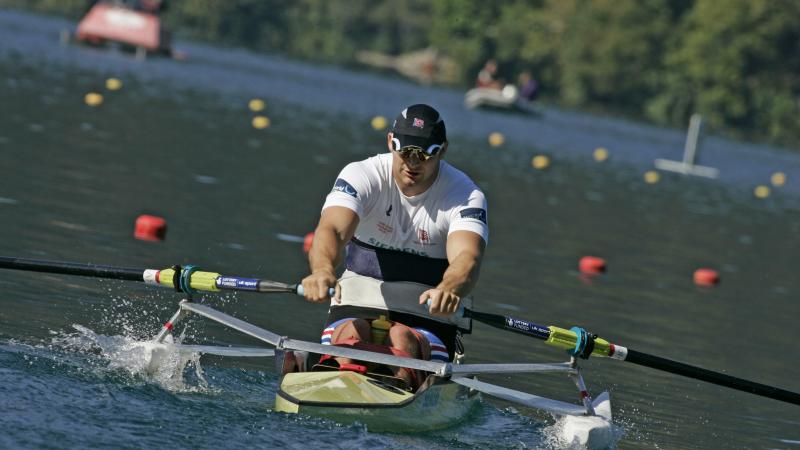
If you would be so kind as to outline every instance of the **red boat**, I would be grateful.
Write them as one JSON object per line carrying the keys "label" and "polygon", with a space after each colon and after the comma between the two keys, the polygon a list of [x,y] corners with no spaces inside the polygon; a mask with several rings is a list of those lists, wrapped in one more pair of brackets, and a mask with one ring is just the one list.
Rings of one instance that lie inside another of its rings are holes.
{"label": "red boat", "polygon": [[166,2],[162,0],[135,0],[119,1],[96,1],[80,22],[73,38],[79,42],[95,45],[103,45],[109,43],[115,43],[135,49],[137,58],[144,58],[147,53],[152,53],[176,56],[171,44],[171,33],[163,27],[159,16],[166,6]]}

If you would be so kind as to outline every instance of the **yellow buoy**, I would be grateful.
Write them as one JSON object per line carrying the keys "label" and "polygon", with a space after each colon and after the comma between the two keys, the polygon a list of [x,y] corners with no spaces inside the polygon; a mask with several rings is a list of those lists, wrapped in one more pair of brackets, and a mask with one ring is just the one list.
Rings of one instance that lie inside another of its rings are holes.
{"label": "yellow buoy", "polygon": [[602,147],[598,147],[593,151],[594,159],[598,162],[602,162],[608,159],[609,155],[609,153],[607,149]]}
{"label": "yellow buoy", "polygon": [[651,170],[644,173],[644,181],[649,184],[654,184],[658,182],[660,178],[660,174],[656,171]]}
{"label": "yellow buoy", "polygon": [[99,106],[103,101],[103,96],[100,94],[95,92],[91,92],[86,94],[84,100],[87,105],[94,107]]}
{"label": "yellow buoy", "polygon": [[532,158],[531,164],[535,169],[540,170],[544,169],[548,167],[550,163],[549,157],[545,155],[537,155]]}
{"label": "yellow buoy", "polygon": [[505,140],[504,135],[498,132],[494,132],[489,135],[488,140],[489,144],[493,147],[497,147],[502,146]]}
{"label": "yellow buoy", "polygon": [[771,177],[771,183],[776,187],[784,185],[786,181],[786,177],[785,173],[781,172],[775,172]]}
{"label": "yellow buoy", "polygon": [[108,90],[115,91],[121,89],[123,85],[121,81],[121,80],[111,77],[113,78],[108,78],[105,83],[105,85]]}
{"label": "yellow buoy", "polygon": [[386,128],[388,123],[386,118],[382,116],[375,116],[371,121],[371,125],[373,129],[378,131],[383,130]]}
{"label": "yellow buoy", "polygon": [[754,190],[754,195],[758,198],[765,198],[769,196],[770,194],[770,189],[768,186],[762,185],[758,185]]}
{"label": "yellow buoy", "polygon": [[251,99],[248,104],[249,109],[254,112],[259,112],[265,109],[266,104],[263,100],[256,98],[255,99]]}
{"label": "yellow buoy", "polygon": [[269,118],[264,116],[255,116],[252,120],[252,126],[257,129],[264,129],[270,126],[271,122]]}

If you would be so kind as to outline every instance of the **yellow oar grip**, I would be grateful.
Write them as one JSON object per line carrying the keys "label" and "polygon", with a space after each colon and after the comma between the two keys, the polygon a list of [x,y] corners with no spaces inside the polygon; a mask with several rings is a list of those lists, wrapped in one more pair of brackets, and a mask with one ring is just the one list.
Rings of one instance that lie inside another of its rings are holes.
{"label": "yellow oar grip", "polygon": [[175,272],[173,269],[163,269],[158,272],[158,284],[162,286],[175,287],[173,283],[173,279]]}
{"label": "yellow oar grip", "polygon": [[[191,274],[189,279],[191,288],[202,291],[219,292],[220,290],[216,285],[216,279],[222,275],[218,273],[200,271],[196,271]],[[158,283],[160,285],[174,288],[173,280],[175,272],[173,269],[164,269],[159,272]]]}
{"label": "yellow oar grip", "polygon": [[190,286],[195,289],[203,291],[216,292],[220,291],[216,285],[216,279],[221,276],[219,273],[196,271],[190,275]]}
{"label": "yellow oar grip", "polygon": [[[577,335],[573,331],[553,326],[549,326],[550,331],[550,335],[546,342],[551,345],[561,348],[570,350],[575,348],[577,341]],[[610,350],[610,343],[604,339],[600,338],[595,338],[594,348],[592,352],[593,355],[604,356],[609,356]]]}

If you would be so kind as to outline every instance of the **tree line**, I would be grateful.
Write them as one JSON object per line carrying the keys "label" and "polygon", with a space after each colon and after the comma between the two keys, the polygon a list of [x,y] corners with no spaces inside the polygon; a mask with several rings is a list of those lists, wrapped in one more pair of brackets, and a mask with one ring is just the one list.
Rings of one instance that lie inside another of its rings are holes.
{"label": "tree line", "polygon": [[[753,138],[796,147],[800,130],[800,2],[793,0],[503,0],[492,1],[462,0],[236,0],[177,0],[170,2],[163,19],[180,35],[327,63],[354,65],[360,49],[396,55],[432,46],[459,63],[455,84],[466,88],[474,82],[475,74],[489,57],[499,61],[501,75],[511,81],[523,70],[530,70],[540,83],[543,100],[569,107],[625,114],[660,124],[683,127],[692,113],[702,113],[707,124],[716,130],[739,137]],[[0,0],[0,4],[77,17],[86,9],[86,0]]]}

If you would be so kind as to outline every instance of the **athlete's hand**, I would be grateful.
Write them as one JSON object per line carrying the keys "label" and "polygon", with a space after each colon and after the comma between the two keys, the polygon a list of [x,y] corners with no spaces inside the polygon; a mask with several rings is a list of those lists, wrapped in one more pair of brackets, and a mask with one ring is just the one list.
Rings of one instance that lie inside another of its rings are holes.
{"label": "athlete's hand", "polygon": [[422,293],[419,298],[419,304],[425,304],[430,298],[430,304],[429,313],[434,316],[449,316],[455,313],[459,307],[461,298],[453,292],[444,289],[434,288],[435,289],[430,289]]}
{"label": "athlete's hand", "polygon": [[334,273],[328,270],[318,270],[309,275],[302,280],[302,284],[305,298],[309,301],[314,302],[321,303],[329,300],[329,288],[335,288],[335,292],[333,297],[336,302],[340,304],[340,287]]}

